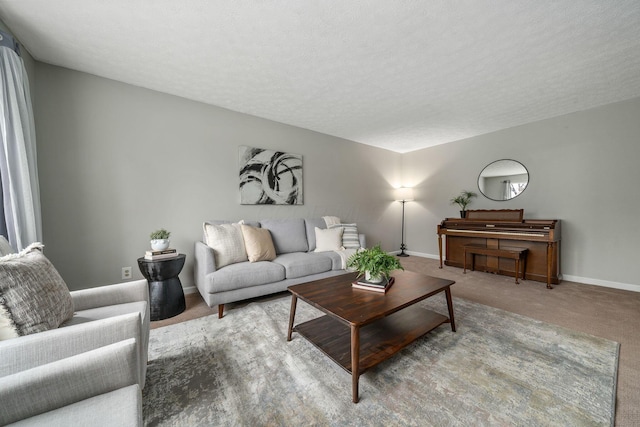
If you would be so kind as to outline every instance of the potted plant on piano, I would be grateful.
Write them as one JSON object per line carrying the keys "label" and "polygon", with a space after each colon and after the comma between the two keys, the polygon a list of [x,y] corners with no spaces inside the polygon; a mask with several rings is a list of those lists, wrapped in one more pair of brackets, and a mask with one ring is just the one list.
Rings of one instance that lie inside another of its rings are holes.
{"label": "potted plant on piano", "polygon": [[458,204],[461,210],[460,211],[461,218],[465,218],[466,212],[466,208],[471,202],[473,198],[477,197],[476,193],[471,191],[463,190],[459,195],[451,200],[451,204]]}

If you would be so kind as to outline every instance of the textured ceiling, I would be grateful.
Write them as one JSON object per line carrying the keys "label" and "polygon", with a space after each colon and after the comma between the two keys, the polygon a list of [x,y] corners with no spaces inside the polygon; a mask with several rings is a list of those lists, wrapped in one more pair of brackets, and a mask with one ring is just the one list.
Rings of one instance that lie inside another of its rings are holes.
{"label": "textured ceiling", "polygon": [[109,0],[0,0],[0,17],[36,60],[77,70],[399,152],[407,152],[640,96],[640,0],[442,0],[438,1],[250,0]]}

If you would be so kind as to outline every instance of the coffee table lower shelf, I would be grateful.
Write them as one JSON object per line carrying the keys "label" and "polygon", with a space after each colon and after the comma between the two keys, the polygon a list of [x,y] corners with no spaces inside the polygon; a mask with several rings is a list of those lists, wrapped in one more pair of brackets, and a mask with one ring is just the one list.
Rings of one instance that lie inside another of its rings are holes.
{"label": "coffee table lower shelf", "polygon": [[[359,341],[359,359],[358,376],[370,368],[386,360],[417,339],[441,325],[450,322],[449,318],[418,306],[410,306],[386,317],[382,318],[360,328]],[[330,316],[326,315],[295,326],[294,330],[304,337],[318,348],[336,363],[352,375],[351,346],[351,330],[349,326]]]}

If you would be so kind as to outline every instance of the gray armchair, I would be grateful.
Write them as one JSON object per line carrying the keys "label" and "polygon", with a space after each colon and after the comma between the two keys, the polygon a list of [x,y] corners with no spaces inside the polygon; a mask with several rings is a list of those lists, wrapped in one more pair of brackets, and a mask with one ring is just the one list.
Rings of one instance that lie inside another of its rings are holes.
{"label": "gray armchair", "polygon": [[0,382],[1,377],[121,341],[130,338],[136,339],[139,357],[138,382],[143,389],[145,379],[148,348],[150,319],[148,285],[146,280],[135,281],[71,292],[75,310],[73,318],[66,322],[59,328],[3,341],[0,341]]}
{"label": "gray armchair", "polygon": [[138,376],[138,346],[135,339],[129,339],[55,361],[0,378],[0,425],[8,424],[20,426],[61,426],[80,425],[103,426],[135,426],[142,425],[141,392],[136,380]]}
{"label": "gray armchair", "polygon": [[[135,281],[75,291],[71,292],[75,310],[74,317],[62,326],[68,327],[121,316],[130,316],[137,313],[140,327],[135,336],[139,342],[140,366],[140,387],[144,389],[148,352],[150,321],[150,310],[148,282],[144,279]],[[122,322],[127,323],[123,318]]]}
{"label": "gray armchair", "polygon": [[[16,400],[16,404],[24,409],[29,417],[51,410],[58,410],[73,416],[77,411],[73,408],[63,408],[70,404],[82,406],[80,402],[108,392],[111,400],[118,399],[125,394],[138,396],[145,383],[149,336],[150,315],[148,285],[146,280],[136,281],[70,292],[74,306],[74,316],[59,328],[6,340],[0,342],[0,424],[22,419],[4,418],[9,401],[3,396],[22,396],[22,400]],[[113,384],[94,390],[90,385],[94,380],[92,370],[82,371],[87,358],[101,361],[106,366],[120,366],[121,371]],[[54,403],[42,406],[34,406],[29,403],[40,394],[43,382],[53,385],[48,390],[62,397]],[[108,350],[125,342],[128,351],[119,351],[116,358]],[[72,375],[75,369],[80,369],[78,376]],[[92,407],[94,412],[99,411],[98,407]],[[72,393],[74,387],[81,391]]]}

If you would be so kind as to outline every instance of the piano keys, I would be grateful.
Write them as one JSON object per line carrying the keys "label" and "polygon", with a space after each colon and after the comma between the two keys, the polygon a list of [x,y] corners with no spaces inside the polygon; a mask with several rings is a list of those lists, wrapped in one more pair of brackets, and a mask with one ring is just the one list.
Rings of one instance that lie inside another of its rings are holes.
{"label": "piano keys", "polygon": [[[446,236],[445,265],[464,268],[464,245],[471,244],[492,248],[515,247],[528,249],[524,279],[545,282],[550,290],[553,284],[559,283],[560,269],[560,247],[561,233],[560,220],[523,219],[523,209],[518,210],[473,210],[467,211],[465,218],[448,218],[442,221],[437,228],[440,263],[440,268],[443,268],[443,259],[442,236]],[[475,269],[515,277],[515,260],[500,258],[492,256],[476,255]]]}

